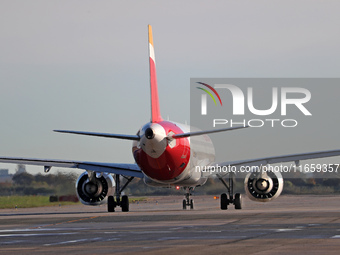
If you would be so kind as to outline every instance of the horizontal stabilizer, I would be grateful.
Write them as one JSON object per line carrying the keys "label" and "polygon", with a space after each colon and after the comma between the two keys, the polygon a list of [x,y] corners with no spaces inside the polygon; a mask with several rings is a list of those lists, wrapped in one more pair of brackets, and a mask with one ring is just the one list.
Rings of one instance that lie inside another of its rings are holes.
{"label": "horizontal stabilizer", "polygon": [[220,132],[229,131],[245,128],[250,127],[248,126],[240,126],[236,127],[226,128],[221,129],[217,129],[202,131],[191,132],[179,134],[175,134],[169,137],[170,139],[172,138],[177,139],[186,137],[202,135],[207,134]]}
{"label": "horizontal stabilizer", "polygon": [[60,130],[59,130],[54,130],[54,132],[65,133],[82,135],[95,136],[99,137],[114,138],[129,140],[139,140],[140,138],[139,136],[135,135],[114,134],[106,133],[87,132],[81,131]]}

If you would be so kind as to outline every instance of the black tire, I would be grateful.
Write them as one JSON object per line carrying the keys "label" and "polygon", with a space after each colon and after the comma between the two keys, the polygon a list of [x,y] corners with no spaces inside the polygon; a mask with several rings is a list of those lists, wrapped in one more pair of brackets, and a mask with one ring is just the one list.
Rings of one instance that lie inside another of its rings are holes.
{"label": "black tire", "polygon": [[222,193],[224,194],[221,194],[220,201],[220,206],[221,210],[227,210],[228,208],[229,201],[226,193]]}
{"label": "black tire", "polygon": [[121,207],[123,212],[128,212],[129,210],[129,202],[128,197],[127,195],[123,195],[122,198],[121,203]]}
{"label": "black tire", "polygon": [[192,198],[190,201],[190,209],[193,210],[194,208],[194,202]]}
{"label": "black tire", "polygon": [[235,196],[234,203],[235,209],[242,209],[242,195],[240,193],[236,193]]}
{"label": "black tire", "polygon": [[109,212],[115,212],[116,202],[115,204],[114,198],[113,196],[109,196],[107,201],[108,211]]}
{"label": "black tire", "polygon": [[183,203],[183,210],[186,210],[186,200],[184,198]]}

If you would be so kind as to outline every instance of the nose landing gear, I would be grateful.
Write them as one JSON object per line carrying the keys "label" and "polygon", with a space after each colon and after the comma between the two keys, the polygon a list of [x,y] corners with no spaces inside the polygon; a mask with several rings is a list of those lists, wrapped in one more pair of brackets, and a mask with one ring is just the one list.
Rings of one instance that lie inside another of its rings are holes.
{"label": "nose landing gear", "polygon": [[194,188],[193,187],[189,187],[185,188],[186,190],[185,199],[183,199],[183,210],[186,210],[188,205],[191,210],[194,209],[194,203],[193,199],[190,199],[190,195],[192,195],[191,192],[192,192]]}

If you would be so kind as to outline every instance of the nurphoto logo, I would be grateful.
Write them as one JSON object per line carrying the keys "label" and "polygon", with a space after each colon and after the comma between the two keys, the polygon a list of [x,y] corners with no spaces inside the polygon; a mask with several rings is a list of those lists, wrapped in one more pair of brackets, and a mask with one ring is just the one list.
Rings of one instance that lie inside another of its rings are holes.
{"label": "nurphoto logo", "polygon": [[[206,93],[201,94],[201,115],[203,116],[208,114],[208,109],[207,96],[208,94],[216,106],[218,105],[215,97],[219,100],[220,106],[223,106],[221,97],[218,91],[221,93],[223,90],[227,90],[232,95],[232,105],[224,105],[227,107],[232,107],[232,112],[233,116],[241,116],[245,115],[245,109],[249,111],[252,115],[271,117],[269,116],[275,113],[279,113],[282,117],[287,115],[287,106],[290,105],[296,106],[288,108],[295,111],[298,110],[305,116],[310,116],[313,114],[306,108],[305,104],[311,100],[311,93],[308,89],[300,87],[271,87],[271,98],[265,99],[266,101],[270,101],[271,103],[270,107],[266,109],[257,109],[254,105],[256,98],[254,99],[253,87],[247,87],[245,94],[242,89],[235,85],[229,84],[215,84],[212,86],[202,82],[196,82],[202,85],[206,88],[196,87]],[[213,126],[230,124],[230,126],[239,125],[254,127],[261,127],[268,123],[273,127],[279,122],[283,127],[294,127],[298,125],[297,119],[269,119],[271,118],[261,119],[238,120],[232,119],[229,120],[220,118],[222,119],[213,119]],[[256,100],[264,100],[262,95],[262,97]]]}

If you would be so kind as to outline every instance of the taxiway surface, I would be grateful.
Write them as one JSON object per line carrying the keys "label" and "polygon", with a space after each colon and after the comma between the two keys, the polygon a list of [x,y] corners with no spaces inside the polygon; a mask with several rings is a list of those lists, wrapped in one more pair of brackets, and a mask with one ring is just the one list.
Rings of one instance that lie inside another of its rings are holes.
{"label": "taxiway surface", "polygon": [[106,213],[106,206],[90,207],[81,205],[25,209],[15,209],[0,210],[0,254],[58,254],[62,253],[83,254],[133,254],[137,253],[144,254],[252,254],[339,254],[340,246],[340,196],[282,196],[270,203],[257,203],[245,198],[243,210],[236,210],[231,207],[226,211],[220,211],[219,206],[219,200],[214,200],[212,196],[195,196],[195,209],[183,211],[181,207],[182,197],[172,196],[169,197],[152,197],[146,202],[130,204],[130,212],[124,213],[117,209],[116,213]]}

